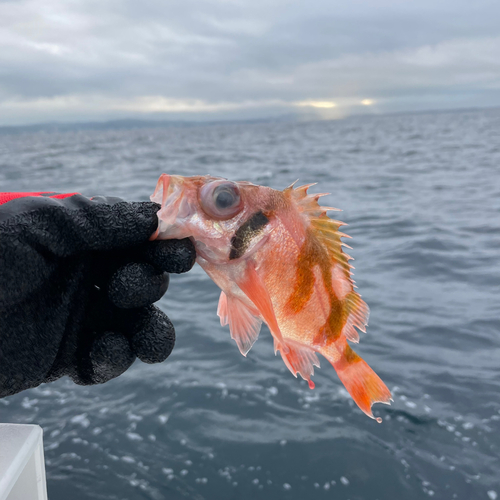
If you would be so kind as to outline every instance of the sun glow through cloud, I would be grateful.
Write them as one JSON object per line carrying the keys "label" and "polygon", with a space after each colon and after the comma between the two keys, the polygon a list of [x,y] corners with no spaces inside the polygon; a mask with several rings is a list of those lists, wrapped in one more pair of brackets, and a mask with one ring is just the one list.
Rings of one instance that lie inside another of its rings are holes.
{"label": "sun glow through cloud", "polygon": [[301,101],[294,103],[297,106],[301,107],[305,107],[309,106],[310,107],[327,109],[336,107],[338,105],[334,102],[330,101],[320,101],[309,100],[305,101]]}
{"label": "sun glow through cloud", "polygon": [[374,104],[376,102],[372,99],[363,99],[361,102],[362,105],[366,106],[370,106]]}

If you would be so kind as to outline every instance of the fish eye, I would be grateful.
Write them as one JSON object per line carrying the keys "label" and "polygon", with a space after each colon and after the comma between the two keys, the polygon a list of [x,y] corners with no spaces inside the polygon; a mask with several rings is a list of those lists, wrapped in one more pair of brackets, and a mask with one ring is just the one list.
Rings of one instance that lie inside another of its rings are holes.
{"label": "fish eye", "polygon": [[200,200],[203,210],[209,215],[220,220],[226,220],[232,217],[241,211],[242,207],[240,194],[238,186],[234,183],[230,181],[216,181],[207,184],[202,187],[200,193]]}
{"label": "fish eye", "polygon": [[222,210],[229,208],[238,203],[239,203],[239,192],[234,189],[234,186],[225,184],[216,187],[213,192],[213,196],[214,202],[217,207]]}

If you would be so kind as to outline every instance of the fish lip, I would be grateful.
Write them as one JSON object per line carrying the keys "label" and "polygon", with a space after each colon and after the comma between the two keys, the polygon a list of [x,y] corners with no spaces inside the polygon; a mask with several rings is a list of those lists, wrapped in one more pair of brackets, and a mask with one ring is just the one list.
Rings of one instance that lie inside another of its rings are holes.
{"label": "fish lip", "polygon": [[158,220],[158,226],[157,235],[163,239],[168,238],[182,238],[190,235],[186,233],[186,223],[192,217],[196,210],[194,206],[189,201],[186,191],[186,186],[183,177],[174,175],[163,174],[160,178],[156,187],[155,191],[151,197],[151,201],[161,204],[161,209],[157,212]]}

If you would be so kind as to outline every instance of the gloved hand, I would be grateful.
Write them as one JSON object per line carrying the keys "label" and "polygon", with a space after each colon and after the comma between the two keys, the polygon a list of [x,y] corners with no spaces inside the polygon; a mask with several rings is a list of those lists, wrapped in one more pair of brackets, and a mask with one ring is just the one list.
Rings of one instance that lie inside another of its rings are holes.
{"label": "gloved hand", "polygon": [[175,339],[174,328],[168,317],[152,305],[168,290],[168,272],[180,273],[188,271],[194,265],[195,251],[190,240],[147,241],[158,225],[156,213],[160,207],[156,203],[144,202],[127,203],[117,198],[96,197],[90,200],[80,194],[58,195],[51,193],[0,194],[0,398],[66,375],[79,385],[103,383],[123,373],[137,357],[145,362],[152,363],[164,361],[172,350]]}

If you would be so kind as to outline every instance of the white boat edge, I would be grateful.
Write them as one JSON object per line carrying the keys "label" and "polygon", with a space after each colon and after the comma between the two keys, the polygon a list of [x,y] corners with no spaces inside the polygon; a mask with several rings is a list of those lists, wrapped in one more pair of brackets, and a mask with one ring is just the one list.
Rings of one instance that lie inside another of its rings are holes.
{"label": "white boat edge", "polygon": [[47,500],[47,493],[45,467],[43,447],[43,429],[37,425],[0,423],[0,500]]}

